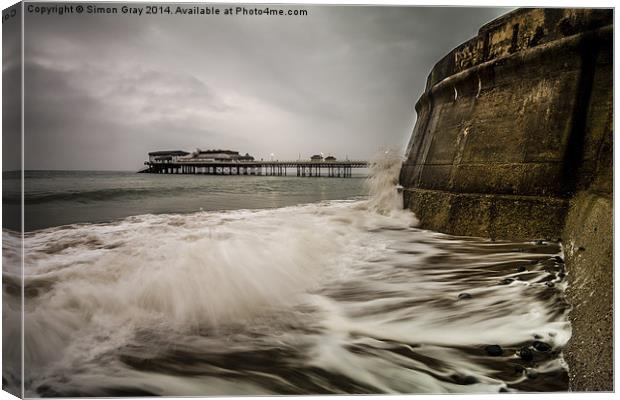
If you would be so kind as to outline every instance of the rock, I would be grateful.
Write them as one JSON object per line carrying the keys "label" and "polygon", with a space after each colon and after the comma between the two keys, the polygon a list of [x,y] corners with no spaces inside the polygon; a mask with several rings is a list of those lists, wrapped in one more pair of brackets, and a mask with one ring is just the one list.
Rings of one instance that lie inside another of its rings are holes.
{"label": "rock", "polygon": [[525,372],[525,368],[522,366],[517,364],[518,365],[515,365],[514,370],[516,373],[523,374],[521,373]]}
{"label": "rock", "polygon": [[511,284],[514,280],[513,278],[506,278],[501,281],[500,282],[501,285],[507,285]]}
{"label": "rock", "polygon": [[517,269],[518,272],[522,272],[526,271],[526,267],[521,265],[521,267],[520,265]]}
{"label": "rock", "polygon": [[459,300],[470,299],[472,298],[472,295],[468,293],[464,292],[459,294],[458,297]]}
{"label": "rock", "polygon": [[546,282],[545,281],[545,285],[548,287],[554,287],[554,283],[550,281]]}
{"label": "rock", "polygon": [[499,392],[501,393],[505,393],[509,392],[507,388],[503,387],[501,388],[500,388]]}
{"label": "rock", "polygon": [[464,375],[457,373],[453,373],[450,377],[456,384],[463,385],[469,385],[474,384],[479,382],[479,380],[474,376],[468,375]]}
{"label": "rock", "polygon": [[537,245],[543,245],[546,243],[542,240],[536,240],[534,243]]}
{"label": "rock", "polygon": [[564,261],[560,256],[554,256],[553,258],[556,262],[561,263],[562,263],[563,265]]}
{"label": "rock", "polygon": [[539,375],[537,371],[533,369],[529,369],[526,374],[527,378],[532,379],[536,379],[538,376]]}
{"label": "rock", "polygon": [[533,361],[534,355],[532,351],[529,347],[522,347],[519,351],[519,357],[523,360],[529,362]]}
{"label": "rock", "polygon": [[485,347],[485,350],[488,355],[493,357],[502,356],[504,352],[502,347],[498,345],[490,345]]}
{"label": "rock", "polygon": [[535,341],[532,343],[532,347],[538,351],[541,352],[547,352],[551,350],[552,348],[550,345],[544,342],[540,341]]}
{"label": "rock", "polygon": [[538,340],[543,338],[543,336],[538,334],[534,334],[533,337]]}
{"label": "rock", "polygon": [[463,380],[463,384],[468,385],[474,384],[479,382],[479,381],[476,377],[468,375],[469,376],[465,376]]}

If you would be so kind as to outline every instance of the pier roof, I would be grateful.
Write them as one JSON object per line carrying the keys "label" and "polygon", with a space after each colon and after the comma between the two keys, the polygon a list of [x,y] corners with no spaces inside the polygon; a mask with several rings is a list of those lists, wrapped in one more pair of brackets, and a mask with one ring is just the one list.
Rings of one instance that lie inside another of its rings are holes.
{"label": "pier roof", "polygon": [[169,151],[160,151],[148,152],[149,156],[155,156],[174,155],[178,155],[182,156],[190,154],[189,153],[184,151],[178,150],[173,150]]}

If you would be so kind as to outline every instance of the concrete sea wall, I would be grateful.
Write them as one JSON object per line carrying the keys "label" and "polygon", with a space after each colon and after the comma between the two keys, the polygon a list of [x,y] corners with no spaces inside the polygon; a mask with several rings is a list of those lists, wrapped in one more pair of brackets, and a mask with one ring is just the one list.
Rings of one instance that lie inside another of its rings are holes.
{"label": "concrete sea wall", "polygon": [[400,177],[406,207],[415,212],[423,227],[453,234],[515,239],[559,239],[563,240],[569,283],[568,298],[573,307],[570,316],[574,333],[564,353],[569,366],[572,390],[613,390],[613,223],[613,12],[605,9],[518,9],[483,26],[477,36],[456,48],[436,64],[428,77],[425,91],[415,106],[418,118],[407,150]]}

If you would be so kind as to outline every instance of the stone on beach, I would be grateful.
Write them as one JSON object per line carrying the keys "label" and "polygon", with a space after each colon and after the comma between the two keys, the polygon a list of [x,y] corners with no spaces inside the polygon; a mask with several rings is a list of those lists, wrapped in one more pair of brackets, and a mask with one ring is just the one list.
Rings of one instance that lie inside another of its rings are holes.
{"label": "stone on beach", "polygon": [[525,361],[532,361],[534,357],[533,353],[529,347],[522,347],[519,351],[519,357]]}
{"label": "stone on beach", "polygon": [[490,345],[485,347],[485,352],[490,356],[496,357],[498,356],[502,356],[504,352],[502,347],[498,345]]}
{"label": "stone on beach", "polygon": [[551,350],[552,348],[550,345],[544,342],[540,341],[535,341],[532,343],[532,347],[538,351],[543,352],[547,352]]}

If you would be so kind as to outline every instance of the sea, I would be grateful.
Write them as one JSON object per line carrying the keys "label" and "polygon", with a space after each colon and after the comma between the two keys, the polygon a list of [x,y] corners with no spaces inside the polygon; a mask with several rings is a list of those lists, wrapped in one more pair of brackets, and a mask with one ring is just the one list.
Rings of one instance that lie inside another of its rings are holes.
{"label": "sea", "polygon": [[[24,389],[28,397],[133,396],[201,396],[222,395],[479,393],[568,391],[568,373],[561,351],[571,334],[564,294],[566,278],[561,244],[540,238],[519,242],[452,236],[419,228],[415,214],[404,209],[397,179],[401,161],[396,156],[374,160],[367,173],[351,178],[137,174],[133,172],[37,171],[25,172],[24,295]],[[19,343],[20,297],[20,234],[4,229],[3,234],[3,333],[4,353],[3,387],[19,388]],[[19,200],[9,195],[4,199],[9,205]]]}

